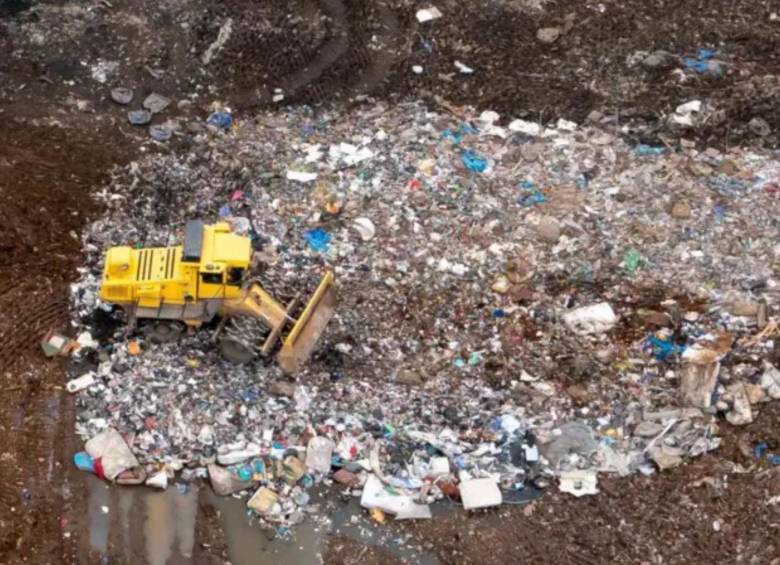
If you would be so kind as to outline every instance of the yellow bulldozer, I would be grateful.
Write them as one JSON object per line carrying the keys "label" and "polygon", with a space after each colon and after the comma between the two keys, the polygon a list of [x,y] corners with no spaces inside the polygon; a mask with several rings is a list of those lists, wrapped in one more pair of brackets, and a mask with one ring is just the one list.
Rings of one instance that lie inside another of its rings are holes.
{"label": "yellow bulldozer", "polygon": [[[229,360],[240,364],[258,356],[269,357],[281,340],[277,360],[284,373],[291,374],[297,372],[309,357],[335,310],[336,299],[333,272],[326,272],[309,302],[302,306],[299,293],[286,305],[280,304],[252,278],[253,251],[251,238],[232,233],[229,223],[224,222],[208,225],[198,219],[186,223],[183,244],[171,247],[134,249],[126,246],[111,247],[106,253],[100,296],[103,301],[120,307],[126,312],[131,329],[141,322],[144,332],[152,341],[165,342],[177,339],[186,327],[195,327],[219,319],[211,341],[218,342],[221,352]],[[258,332],[262,332],[264,339],[258,339]]]}

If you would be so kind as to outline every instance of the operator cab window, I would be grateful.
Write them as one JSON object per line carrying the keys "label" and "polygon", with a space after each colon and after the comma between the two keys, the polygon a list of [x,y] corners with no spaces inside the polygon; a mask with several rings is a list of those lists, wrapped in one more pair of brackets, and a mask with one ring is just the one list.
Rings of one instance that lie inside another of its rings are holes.
{"label": "operator cab window", "polygon": [[223,278],[221,273],[202,273],[202,283],[207,284],[223,284]]}
{"label": "operator cab window", "polygon": [[236,286],[240,285],[244,274],[245,269],[235,267],[237,268],[230,268],[228,271],[228,279],[227,284]]}

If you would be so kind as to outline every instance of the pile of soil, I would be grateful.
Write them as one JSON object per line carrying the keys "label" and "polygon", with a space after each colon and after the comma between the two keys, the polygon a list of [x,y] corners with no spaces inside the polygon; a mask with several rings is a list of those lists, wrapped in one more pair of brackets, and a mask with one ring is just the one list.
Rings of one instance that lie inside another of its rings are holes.
{"label": "pile of soil", "polygon": [[[780,21],[771,18],[771,11],[748,0],[715,0],[694,5],[667,0],[649,3],[636,0],[604,3],[558,2],[545,4],[543,10],[497,1],[473,5],[452,0],[438,3],[444,18],[419,25],[414,12],[427,3],[394,0],[370,4],[348,0],[300,1],[300,11],[289,10],[289,2],[248,3],[243,0],[221,0],[210,7],[197,33],[202,50],[216,39],[221,22],[232,16],[235,30],[218,58],[217,83],[224,93],[238,99],[243,107],[278,105],[271,101],[277,88],[284,92],[284,104],[317,104],[324,101],[343,100],[367,93],[377,96],[426,98],[493,109],[507,116],[551,121],[562,117],[581,122],[594,110],[630,123],[652,124],[682,103],[694,99],[710,100],[722,113],[692,135],[715,145],[753,140],[775,144],[775,136],[761,136],[746,126],[752,118],[763,118],[775,130],[780,128],[780,113],[775,111],[780,85],[775,77],[780,69]],[[684,68],[680,58],[693,57],[700,48],[713,49],[724,63],[724,73],[701,74]],[[651,67],[630,61],[634,53],[664,50],[672,56],[662,64]],[[545,43],[537,38],[538,29],[557,26],[562,33],[554,43]],[[455,60],[474,68],[474,74],[459,74]],[[416,64],[424,69],[420,75],[411,70]]]}

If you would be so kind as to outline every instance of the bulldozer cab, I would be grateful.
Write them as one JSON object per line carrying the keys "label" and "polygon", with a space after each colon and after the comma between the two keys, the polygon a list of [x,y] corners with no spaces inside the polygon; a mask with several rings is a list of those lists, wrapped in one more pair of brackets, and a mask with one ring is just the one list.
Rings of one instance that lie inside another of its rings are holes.
{"label": "bulldozer cab", "polygon": [[187,224],[183,249],[183,261],[198,266],[197,300],[206,300],[236,298],[240,295],[242,284],[250,266],[251,252],[251,243],[249,239],[231,233],[229,224],[222,223],[206,226],[200,221],[192,221]]}

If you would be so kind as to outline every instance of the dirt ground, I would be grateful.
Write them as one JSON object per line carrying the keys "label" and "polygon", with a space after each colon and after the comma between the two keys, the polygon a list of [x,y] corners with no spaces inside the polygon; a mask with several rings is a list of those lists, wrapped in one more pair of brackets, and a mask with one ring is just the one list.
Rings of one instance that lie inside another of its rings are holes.
{"label": "dirt ground", "polygon": [[[764,118],[775,131],[780,130],[779,98],[780,42],[780,0],[548,1],[539,9],[531,1],[436,2],[445,18],[422,26],[413,17],[421,2],[338,0],[163,2],[120,0],[97,2],[0,0],[0,259],[0,434],[0,563],[98,563],[84,540],[84,488],[72,470],[71,456],[79,447],[73,431],[73,404],[64,389],[66,362],[43,358],[37,343],[48,330],[68,327],[68,287],[81,261],[78,231],[97,209],[90,198],[116,165],[132,160],[146,134],[132,130],[107,96],[110,86],[132,83],[142,95],[155,90],[187,103],[180,110],[202,118],[211,100],[220,99],[242,110],[271,106],[276,88],[283,89],[286,103],[365,103],[365,97],[422,97],[434,104],[471,104],[512,117],[583,120],[595,110],[628,125],[627,135],[646,140],[671,135],[661,117],[682,102],[704,97],[722,110],[713,121],[686,135],[716,146],[739,143],[777,144],[776,135],[761,136],[746,125],[754,117]],[[743,431],[723,426],[724,443],[716,453],[660,476],[602,481],[602,495],[574,501],[553,492],[531,505],[469,515],[462,513],[402,527],[445,563],[681,563],[780,563],[779,508],[767,501],[780,494],[780,475],[773,469],[752,469],[749,449],[758,440],[780,449],[780,410],[773,406]],[[627,58],[638,50],[690,55],[702,46],[718,49],[727,69],[720,77],[679,73],[679,64],[650,69],[627,65]],[[210,506],[199,508],[195,563],[224,563],[224,542]],[[335,537],[325,557],[327,563],[388,563],[393,559],[380,549]],[[203,65],[199,56],[216,38],[227,18],[233,18],[237,27],[213,65]],[[119,61],[119,68],[104,85],[92,79],[89,68],[98,59]],[[555,25],[568,30],[553,44],[537,41],[536,29]],[[476,69],[472,76],[456,73],[455,59]],[[419,76],[411,71],[412,64],[425,68]]]}

